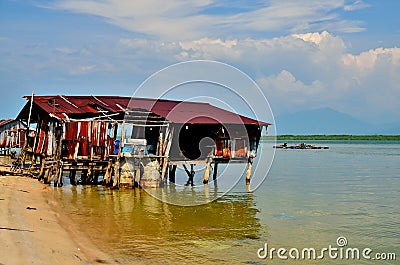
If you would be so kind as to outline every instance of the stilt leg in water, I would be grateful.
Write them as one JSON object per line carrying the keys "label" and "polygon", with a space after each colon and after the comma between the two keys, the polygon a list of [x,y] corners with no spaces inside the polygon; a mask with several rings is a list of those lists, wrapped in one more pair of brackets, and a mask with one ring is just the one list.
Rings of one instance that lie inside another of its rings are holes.
{"label": "stilt leg in water", "polygon": [[169,167],[169,180],[171,183],[175,183],[175,175],[177,166],[175,165],[173,165]]}
{"label": "stilt leg in water", "polygon": [[193,164],[189,165],[191,166],[191,171],[188,170],[185,164],[183,166],[189,178],[188,179],[187,183],[184,185],[189,185],[194,186],[194,174],[195,176],[194,166]]}
{"label": "stilt leg in water", "polygon": [[218,163],[215,163],[213,173],[213,180],[215,181],[217,179],[218,167]]}
{"label": "stilt leg in water", "polygon": [[76,170],[71,170],[69,174],[70,184],[75,186],[76,184]]}
{"label": "stilt leg in water", "polygon": [[211,159],[209,158],[208,157],[206,167],[204,173],[203,180],[203,184],[207,184],[209,181],[210,171],[211,163]]}
{"label": "stilt leg in water", "polygon": [[104,179],[104,185],[109,186],[111,185],[112,171],[113,165],[112,161],[109,161],[105,172]]}
{"label": "stilt leg in water", "polygon": [[247,166],[248,164],[248,166],[246,174],[246,184],[250,184],[250,182],[252,171],[252,167],[253,159],[254,159],[253,157],[249,157],[248,162]]}

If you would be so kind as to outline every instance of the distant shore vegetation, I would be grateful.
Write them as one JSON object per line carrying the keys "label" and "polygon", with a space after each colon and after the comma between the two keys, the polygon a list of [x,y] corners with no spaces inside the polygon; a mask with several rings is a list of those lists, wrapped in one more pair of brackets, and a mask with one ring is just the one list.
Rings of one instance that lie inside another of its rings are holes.
{"label": "distant shore vegetation", "polygon": [[278,136],[263,136],[262,139],[264,140],[275,139],[279,141],[284,140],[373,140],[378,141],[376,140],[395,141],[400,141],[400,135],[280,135]]}

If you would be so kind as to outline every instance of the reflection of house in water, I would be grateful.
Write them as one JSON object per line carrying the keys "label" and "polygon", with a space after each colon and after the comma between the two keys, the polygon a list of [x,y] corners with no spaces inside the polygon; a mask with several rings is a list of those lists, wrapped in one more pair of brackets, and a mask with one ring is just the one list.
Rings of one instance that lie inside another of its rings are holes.
{"label": "reflection of house in water", "polygon": [[[131,248],[137,248],[138,244],[145,238],[150,241],[155,240],[177,241],[205,239],[218,240],[230,239],[234,240],[255,239],[261,237],[262,226],[257,215],[259,211],[255,204],[252,193],[243,193],[232,195],[227,195],[222,199],[214,201],[208,204],[194,207],[185,207],[172,205],[158,200],[141,189],[137,189],[119,192],[101,187],[86,186],[81,189],[77,187],[71,187],[72,192],[64,192],[62,200],[70,202],[68,206],[73,209],[73,218],[80,218],[79,223],[84,223],[87,234],[99,234],[89,230],[100,226],[106,228],[98,236],[105,239],[118,241],[125,246],[120,249],[129,249],[128,245],[132,244]],[[96,226],[90,225],[93,220],[93,216],[96,216]],[[114,238],[117,234],[124,239]]]}
{"label": "reflection of house in water", "polygon": [[84,183],[97,183],[99,176],[104,176],[104,184],[119,186],[132,186],[139,184],[144,187],[149,186],[155,187],[166,182],[168,175],[171,182],[175,182],[175,170],[178,165],[183,165],[189,177],[188,184],[193,184],[194,171],[193,166],[197,164],[205,164],[204,183],[208,182],[210,171],[210,165],[214,164],[214,179],[217,175],[217,164],[222,163],[248,163],[247,181],[250,181],[251,165],[255,156],[263,127],[268,127],[268,123],[259,121],[204,103],[174,101],[169,100],[104,96],[41,96],[25,97],[28,101],[19,114],[17,120],[30,124],[36,124],[36,132],[28,137],[22,156],[22,165],[34,165],[29,168],[40,168],[37,173],[46,182],[54,181],[55,186],[62,184],[62,172],[69,172],[72,184],[76,181],[77,171],[81,174],[80,181]]}

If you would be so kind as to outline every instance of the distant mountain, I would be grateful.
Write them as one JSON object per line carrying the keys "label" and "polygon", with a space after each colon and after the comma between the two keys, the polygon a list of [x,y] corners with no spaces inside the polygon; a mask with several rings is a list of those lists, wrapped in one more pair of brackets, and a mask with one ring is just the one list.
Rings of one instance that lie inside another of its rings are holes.
{"label": "distant mountain", "polygon": [[377,134],[398,134],[399,130],[397,133],[384,132],[390,128],[373,125],[355,118],[347,114],[339,112],[330,108],[321,108],[319,109],[300,111],[295,113],[285,114],[275,117],[276,126],[278,135],[287,134],[303,135],[310,134],[330,135],[333,134],[350,134],[354,135]]}

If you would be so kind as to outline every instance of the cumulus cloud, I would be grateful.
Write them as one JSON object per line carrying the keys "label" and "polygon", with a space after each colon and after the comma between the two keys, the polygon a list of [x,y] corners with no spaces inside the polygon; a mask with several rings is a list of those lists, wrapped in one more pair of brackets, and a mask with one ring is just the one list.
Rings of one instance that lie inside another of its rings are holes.
{"label": "cumulus cloud", "polygon": [[151,58],[164,58],[165,61],[171,58],[179,61],[193,59],[211,59],[229,63],[248,73],[255,79],[270,100],[271,105],[277,113],[288,111],[292,109],[303,109],[329,106],[341,111],[349,113],[364,119],[367,113],[371,117],[383,116],[385,112],[400,113],[400,105],[396,102],[400,95],[400,48],[381,48],[373,49],[357,54],[349,53],[343,39],[326,31],[289,35],[277,38],[265,39],[237,39],[205,38],[175,42],[162,42],[155,40],[125,39],[120,41],[124,49],[130,50],[144,54]]}

